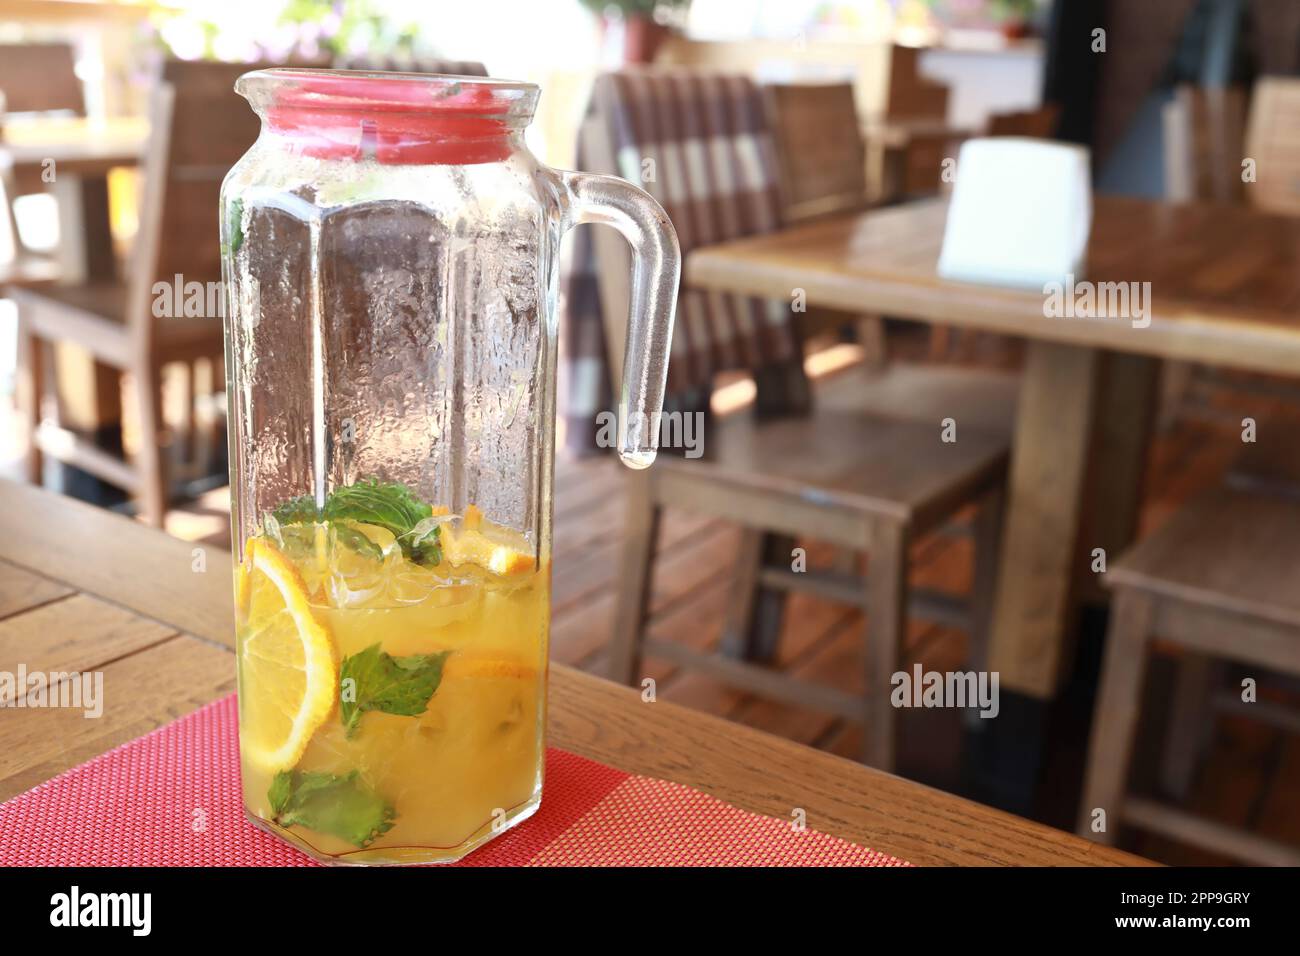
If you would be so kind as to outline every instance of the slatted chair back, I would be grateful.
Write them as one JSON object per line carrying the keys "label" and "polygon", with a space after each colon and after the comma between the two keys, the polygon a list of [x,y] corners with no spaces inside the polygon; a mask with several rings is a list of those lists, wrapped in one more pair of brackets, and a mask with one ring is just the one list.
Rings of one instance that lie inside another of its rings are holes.
{"label": "slatted chair back", "polygon": [[[257,65],[172,61],[163,66],[162,81],[154,92],[151,105],[151,137],[144,164],[144,192],[141,203],[140,228],[130,271],[128,321],[149,328],[156,282],[174,286],[179,275],[183,284],[200,283],[207,290],[221,280],[221,258],[218,225],[219,192],[223,177],[256,139],[260,123],[245,101],[234,92],[234,80]],[[206,308],[203,317],[219,323],[219,315]]]}
{"label": "slatted chair back", "polygon": [[779,161],[783,221],[792,223],[829,214],[862,209],[866,203],[866,152],[851,83],[831,84],[775,84],[764,87],[764,92]]}
{"label": "slatted chair back", "polygon": [[37,112],[68,112],[80,116],[86,113],[83,86],[75,71],[75,54],[72,46],[64,43],[0,44],[0,92],[4,95],[7,111],[14,113]]}
{"label": "slatted chair back", "polygon": [[1238,88],[1203,88],[1188,85],[1179,87],[1163,110],[1165,196],[1174,201],[1239,202],[1243,197],[1242,161],[1244,154],[1246,103],[1245,92]]}
{"label": "slatted chair back", "polygon": [[987,136],[1009,136],[1048,139],[1054,138],[1060,113],[1059,107],[1054,104],[1048,104],[1034,109],[996,113],[989,116]]}
{"label": "slatted chair back", "polygon": [[[662,204],[676,228],[683,256],[696,248],[775,230],[781,226],[778,168],[773,138],[759,87],[748,77],[679,71],[632,70],[600,76],[595,87],[596,110],[608,134],[614,173],[641,185]],[[680,294],[669,374],[669,391],[710,388],[716,373],[730,369],[747,369],[761,376],[794,360],[800,353],[789,302],[708,293],[683,287]]]}
{"label": "slatted chair back", "polygon": [[1245,156],[1254,162],[1255,181],[1248,184],[1244,191],[1249,202],[1261,209],[1284,214],[1300,214],[1300,78],[1268,76],[1257,81],[1251,106],[1246,136]]}

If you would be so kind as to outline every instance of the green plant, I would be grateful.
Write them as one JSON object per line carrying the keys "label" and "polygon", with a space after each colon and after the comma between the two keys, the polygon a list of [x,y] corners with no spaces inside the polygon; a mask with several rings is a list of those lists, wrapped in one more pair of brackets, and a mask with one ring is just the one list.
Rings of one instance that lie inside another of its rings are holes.
{"label": "green plant", "polygon": [[320,49],[334,56],[338,56],[364,49],[372,53],[390,54],[399,51],[410,53],[415,46],[418,30],[414,23],[396,21],[372,0],[351,0],[345,3],[338,0],[287,0],[280,15],[280,23],[295,26],[305,35],[310,35]]}
{"label": "green plant", "polygon": [[1000,20],[1024,20],[1032,18],[1037,11],[1039,6],[1038,0],[992,0],[990,7],[994,15]]}

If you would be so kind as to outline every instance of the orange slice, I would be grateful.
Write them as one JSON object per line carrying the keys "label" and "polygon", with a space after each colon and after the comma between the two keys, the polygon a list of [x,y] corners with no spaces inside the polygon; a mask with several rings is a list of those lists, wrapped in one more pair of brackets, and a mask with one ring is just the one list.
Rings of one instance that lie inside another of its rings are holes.
{"label": "orange slice", "polygon": [[267,539],[250,539],[246,546],[245,559],[236,572],[236,600],[239,611],[240,725],[241,748],[251,763],[274,773],[296,765],[312,735],[332,713],[339,681],[332,637],[310,604],[304,580],[289,560]]}

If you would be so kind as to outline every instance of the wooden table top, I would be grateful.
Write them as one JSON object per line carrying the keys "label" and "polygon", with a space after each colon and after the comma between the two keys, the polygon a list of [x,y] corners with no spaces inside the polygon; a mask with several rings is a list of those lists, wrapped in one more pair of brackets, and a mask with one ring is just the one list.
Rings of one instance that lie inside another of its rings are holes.
{"label": "wooden table top", "polygon": [[103,172],[108,168],[137,165],[140,161],[149,137],[149,122],[141,117],[90,119],[75,117],[45,117],[7,121],[0,131],[0,156],[5,156],[16,166],[38,166],[52,158],[58,170],[79,173]]}
{"label": "wooden table top", "polygon": [[691,286],[790,300],[795,288],[803,288],[809,304],[975,328],[1036,339],[1300,376],[1300,218],[1269,215],[1249,208],[1208,204],[1180,204],[1101,196],[1095,198],[1086,278],[1094,282],[1151,282],[1151,325],[1136,329],[1129,318],[1046,318],[1042,289],[1023,290],[943,280],[936,272],[946,218],[946,201],[930,200],[829,219],[774,233],[696,250],[686,260],[686,279]]}
{"label": "wooden table top", "polygon": [[[101,670],[104,674],[104,713],[96,720],[69,709],[0,710],[0,799],[5,799],[235,690],[230,555],[221,549],[198,547],[122,517],[32,487],[0,481],[0,671]],[[548,743],[626,771],[678,781],[745,809],[785,819],[802,807],[809,826],[922,865],[1138,865],[1147,861],[749,728],[665,702],[643,703],[638,692],[558,665],[551,665]]]}

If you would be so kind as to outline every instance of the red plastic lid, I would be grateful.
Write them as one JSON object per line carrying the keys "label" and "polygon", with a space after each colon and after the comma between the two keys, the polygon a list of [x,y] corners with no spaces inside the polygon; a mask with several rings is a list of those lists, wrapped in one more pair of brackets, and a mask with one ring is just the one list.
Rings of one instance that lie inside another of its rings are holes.
{"label": "red plastic lid", "polygon": [[271,132],[286,137],[295,151],[318,158],[369,160],[390,164],[468,165],[504,160],[513,149],[510,136],[529,122],[539,93],[534,85],[481,78],[416,74],[280,69],[251,72],[239,78],[235,90],[248,99]]}

